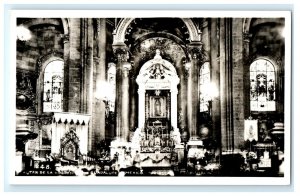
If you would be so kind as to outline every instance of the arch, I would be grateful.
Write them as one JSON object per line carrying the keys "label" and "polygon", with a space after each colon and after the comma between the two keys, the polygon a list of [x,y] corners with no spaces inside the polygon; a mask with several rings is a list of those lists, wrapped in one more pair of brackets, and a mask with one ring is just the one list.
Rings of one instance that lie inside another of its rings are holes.
{"label": "arch", "polygon": [[249,33],[251,22],[252,18],[245,18],[243,24],[243,33]]}
{"label": "arch", "polygon": [[267,23],[271,23],[284,24],[284,20],[282,21],[283,20],[279,20],[272,18],[262,18],[258,19],[250,18],[245,18],[243,22],[243,33],[248,33],[250,32],[250,28],[252,28],[259,25]]}
{"label": "arch", "polygon": [[46,66],[52,61],[59,60],[64,61],[63,53],[57,52],[58,51],[54,51],[52,52],[51,52],[45,55],[40,57],[37,62],[36,71],[37,75],[43,75],[39,73],[43,72],[41,73],[43,73]]}
{"label": "arch", "polygon": [[250,63],[249,67],[249,71],[250,71],[250,67],[252,63],[253,65],[253,62],[260,60],[264,60],[269,62],[273,65],[275,73],[276,72],[280,71],[279,70],[279,68],[276,62],[272,57],[266,56],[261,56],[257,57],[253,59],[252,60]]}
{"label": "arch", "polygon": [[64,18],[61,18],[63,26],[65,36],[66,35],[70,34],[69,33],[69,23],[68,19]]}
{"label": "arch", "polygon": [[[125,37],[126,31],[127,28],[134,19],[135,18],[124,18],[119,24],[116,29],[115,31],[113,45],[115,45],[126,42],[125,41]],[[201,41],[201,34],[200,30],[196,28],[195,24],[193,22],[190,18],[181,18],[187,27],[190,37],[190,42],[197,42]]]}

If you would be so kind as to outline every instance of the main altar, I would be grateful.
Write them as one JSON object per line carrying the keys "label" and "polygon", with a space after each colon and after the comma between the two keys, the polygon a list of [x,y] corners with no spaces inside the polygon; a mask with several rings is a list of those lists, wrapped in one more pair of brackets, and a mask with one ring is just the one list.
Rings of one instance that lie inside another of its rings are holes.
{"label": "main altar", "polygon": [[[136,129],[130,142],[122,141],[119,137],[111,143],[111,158],[117,153],[121,162],[127,162],[127,166],[130,166],[130,161],[126,160],[126,156],[129,154],[132,159],[138,156],[139,163],[137,164],[141,167],[170,167],[175,164],[177,164],[183,159],[184,153],[184,148],[181,143],[180,134],[177,124],[177,97],[178,91],[177,86],[180,80],[173,65],[168,61],[162,58],[160,54],[160,50],[156,50],[156,54],[154,58],[148,61],[142,66],[136,79],[138,86],[138,126]],[[138,161],[134,160],[131,164],[133,165]]]}

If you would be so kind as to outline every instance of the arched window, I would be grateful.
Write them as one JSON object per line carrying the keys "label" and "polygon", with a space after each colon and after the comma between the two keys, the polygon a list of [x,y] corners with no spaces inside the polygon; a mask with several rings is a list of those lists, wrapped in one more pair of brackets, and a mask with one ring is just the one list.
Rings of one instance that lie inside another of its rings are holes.
{"label": "arched window", "polygon": [[45,68],[44,74],[43,93],[43,112],[62,112],[63,104],[63,86],[64,66],[64,62],[60,60],[54,60],[47,64]]}
{"label": "arched window", "polygon": [[209,62],[205,62],[201,67],[200,70],[199,81],[200,99],[200,112],[208,112],[209,110],[209,102],[211,98],[210,93],[210,89],[209,89],[211,81],[210,80],[210,66]]}
{"label": "arched window", "polygon": [[275,70],[274,66],[269,60],[263,59],[259,59],[255,61],[250,65],[250,103],[251,111],[274,111],[276,110],[276,106],[275,102],[276,98],[275,89],[275,80],[276,82],[275,74]]}

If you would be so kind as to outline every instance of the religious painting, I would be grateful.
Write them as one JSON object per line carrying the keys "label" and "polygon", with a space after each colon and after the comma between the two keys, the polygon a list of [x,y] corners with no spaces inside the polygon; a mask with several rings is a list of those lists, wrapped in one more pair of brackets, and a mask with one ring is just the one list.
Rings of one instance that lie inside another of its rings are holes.
{"label": "religious painting", "polygon": [[162,96],[150,96],[149,100],[150,104],[150,118],[163,118],[167,117],[166,102],[166,97]]}
{"label": "religious painting", "polygon": [[256,120],[245,120],[244,123],[244,139],[245,141],[249,140],[250,142],[254,141],[258,141],[258,121]]}
{"label": "religious painting", "polygon": [[145,98],[146,103],[145,104],[147,116],[146,118],[153,118],[151,119],[158,118],[168,118],[168,116],[170,112],[169,101],[170,103],[170,94],[169,90],[162,90],[159,89],[155,90],[147,90],[146,93],[146,100]]}

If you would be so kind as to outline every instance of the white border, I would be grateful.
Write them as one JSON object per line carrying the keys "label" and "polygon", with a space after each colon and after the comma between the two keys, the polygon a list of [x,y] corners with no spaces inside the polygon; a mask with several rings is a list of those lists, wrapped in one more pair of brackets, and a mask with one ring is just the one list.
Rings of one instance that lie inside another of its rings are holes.
{"label": "white border", "polygon": [[[16,50],[12,50],[16,48],[15,36],[16,17],[34,17],[38,18],[45,17],[51,17],[76,18],[83,17],[87,18],[132,17],[226,17],[234,17],[238,18],[245,17],[282,17],[286,18],[285,63],[285,154],[290,154],[290,122],[290,114],[291,110],[290,106],[291,94],[290,90],[291,78],[291,11],[207,11],[197,10],[199,11],[163,10],[159,11],[155,10],[96,10],[89,10],[87,11],[81,10],[12,10],[10,16],[10,33],[10,47],[11,51],[10,60],[10,76],[12,88],[8,96],[13,98],[11,102],[11,108],[15,111],[15,100],[16,78]],[[50,185],[126,185],[290,185],[290,156],[285,157],[286,164],[285,175],[283,178],[279,177],[275,178],[269,177],[168,177],[168,181],[165,177],[82,177],[60,177],[15,176],[12,166],[13,160],[11,155],[9,167],[10,174],[9,179],[10,184],[20,184],[24,185],[28,184],[41,185],[45,184]],[[15,112],[10,117],[12,122],[9,126],[11,130],[15,130]],[[15,143],[15,132],[10,130],[10,145]],[[15,149],[11,147],[10,152],[13,156],[15,153]]]}

